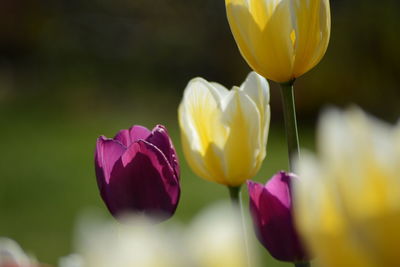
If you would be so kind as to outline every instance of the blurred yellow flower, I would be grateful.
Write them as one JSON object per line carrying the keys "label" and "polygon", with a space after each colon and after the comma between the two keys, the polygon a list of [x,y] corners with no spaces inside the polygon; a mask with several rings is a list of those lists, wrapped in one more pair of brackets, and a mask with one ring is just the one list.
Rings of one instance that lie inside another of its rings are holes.
{"label": "blurred yellow flower", "polygon": [[216,83],[208,82],[201,78],[196,78],[190,81],[185,90],[183,99],[179,107],[179,120],[184,154],[189,165],[197,175],[205,179],[229,186],[238,186],[256,174],[266,154],[266,147],[270,118],[269,95],[269,86],[267,81],[259,75],[253,72],[248,75],[245,82],[239,87],[233,87],[231,91]]}
{"label": "blurred yellow flower", "polygon": [[304,74],[316,65],[322,58],[327,48],[330,35],[330,11],[329,0],[225,0],[228,20],[234,37],[241,53],[251,68],[267,78],[280,83],[288,82]]}
{"label": "blurred yellow flower", "polygon": [[392,266],[400,266],[400,259],[398,251],[398,244],[400,236],[400,125],[392,127],[367,116],[361,111],[357,109],[352,109],[344,113],[334,110],[327,112],[322,116],[318,131],[318,147],[320,155],[318,159],[313,155],[303,153],[297,164],[296,170],[301,179],[295,184],[294,199],[297,224],[306,241],[319,260],[321,266],[361,266],[365,267]]}

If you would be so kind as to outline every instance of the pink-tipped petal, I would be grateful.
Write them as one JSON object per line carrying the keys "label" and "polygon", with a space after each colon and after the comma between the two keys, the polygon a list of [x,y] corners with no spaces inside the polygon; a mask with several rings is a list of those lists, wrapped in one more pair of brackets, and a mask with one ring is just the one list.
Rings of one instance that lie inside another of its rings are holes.
{"label": "pink-tipped petal", "polygon": [[120,130],[114,138],[116,140],[117,140],[127,147],[129,147],[131,144],[140,139],[146,139],[151,133],[147,128],[139,125],[135,125],[133,126],[127,130],[126,129]]}
{"label": "pink-tipped petal", "polygon": [[126,147],[127,147],[132,143],[131,140],[129,130],[125,129],[122,129],[115,135],[114,140],[116,140],[118,141]]}
{"label": "pink-tipped petal", "polygon": [[107,139],[106,137],[102,136],[97,139],[95,156],[95,160],[96,172],[98,172],[97,178],[102,177],[99,182],[104,183],[108,183],[110,179],[111,172],[115,163],[121,156],[125,152],[126,148],[118,142],[111,139]]}
{"label": "pink-tipped petal", "polygon": [[154,145],[163,152],[170,164],[174,170],[175,174],[175,175],[179,180],[179,174],[180,174],[178,157],[177,156],[176,151],[165,127],[161,125],[157,125],[152,131],[150,135],[147,137],[146,141]]}
{"label": "pink-tipped petal", "polygon": [[270,193],[271,194],[277,198],[285,207],[290,208],[292,203],[291,202],[291,180],[296,178],[293,174],[285,173],[287,172],[280,171],[271,178],[267,183],[265,187]]}
{"label": "pink-tipped petal", "polygon": [[138,125],[133,125],[129,130],[131,143],[132,143],[138,140],[142,139],[144,140],[148,138],[148,137],[151,133],[152,132],[145,127]]}
{"label": "pink-tipped petal", "polygon": [[259,183],[249,180],[248,179],[247,184],[249,195],[250,201],[254,203],[251,205],[257,208],[259,207],[259,200],[264,190],[264,185],[263,185]]}
{"label": "pink-tipped petal", "polygon": [[271,254],[275,258],[282,261],[288,261],[292,262],[309,260],[309,256],[305,251],[301,243],[295,227],[293,219],[291,195],[291,179],[298,179],[295,175],[283,172],[279,172],[271,178],[265,186],[249,181],[248,186],[250,198],[250,209],[256,234],[259,240]]}

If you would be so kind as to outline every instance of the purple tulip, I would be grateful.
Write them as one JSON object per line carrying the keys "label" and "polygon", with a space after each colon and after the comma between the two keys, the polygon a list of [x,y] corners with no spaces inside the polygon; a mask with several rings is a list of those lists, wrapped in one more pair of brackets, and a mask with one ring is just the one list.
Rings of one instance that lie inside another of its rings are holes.
{"label": "purple tulip", "polygon": [[115,216],[130,212],[143,213],[147,215],[160,216],[164,219],[171,217],[175,212],[180,196],[180,190],[179,177],[180,173],[178,160],[175,149],[165,127],[158,125],[151,131],[144,127],[135,125],[128,130],[120,130],[112,140],[103,136],[97,138],[97,143],[95,155],[95,165],[97,180],[101,196],[110,212]]}
{"label": "purple tulip", "polygon": [[297,232],[294,225],[294,220],[292,210],[291,181],[298,178],[294,174],[281,171],[275,175],[264,185],[251,181],[247,182],[250,199],[250,209],[256,234],[259,240],[270,253],[275,258],[282,261],[299,262],[309,261],[309,257],[301,243]]}

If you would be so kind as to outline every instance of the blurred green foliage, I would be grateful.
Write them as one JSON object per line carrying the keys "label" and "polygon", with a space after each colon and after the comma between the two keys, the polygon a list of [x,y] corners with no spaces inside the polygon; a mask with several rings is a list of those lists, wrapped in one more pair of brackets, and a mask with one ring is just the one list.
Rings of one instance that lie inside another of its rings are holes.
{"label": "blurred green foliage", "polygon": [[[31,101],[57,101],[68,107],[74,105],[75,101],[96,104],[99,97],[118,104],[129,104],[138,91],[164,91],[178,98],[190,77],[200,76],[231,86],[241,82],[249,70],[239,53],[229,29],[225,13],[224,1],[201,0],[157,0],[153,1],[141,0],[90,0],[86,1],[70,0],[15,0],[1,3],[0,10],[0,103],[20,102],[24,97]],[[296,89],[299,115],[305,118],[314,118],[321,107],[327,104],[344,105],[355,103],[375,114],[390,120],[397,119],[400,109],[398,102],[400,91],[396,81],[400,73],[400,38],[398,32],[400,25],[398,18],[400,3],[395,0],[384,0],[377,3],[371,0],[331,0],[332,24],[331,42],[325,57],[318,66],[298,80]],[[273,97],[273,110],[280,112],[279,97]]]}
{"label": "blurred green foliage", "polygon": [[[93,154],[96,138],[101,134],[111,136],[120,129],[139,123],[152,128],[157,122],[167,126],[177,147],[182,164],[182,198],[176,214],[176,220],[189,221],[201,208],[218,199],[227,198],[226,188],[196,178],[186,165],[181,153],[176,111],[184,88],[189,79],[199,76],[230,86],[241,83],[249,69],[239,53],[226,20],[223,0],[151,0],[102,0],[14,0],[0,2],[0,145],[2,153],[0,157],[0,235],[14,238],[44,261],[56,264],[57,258],[70,252],[73,227],[77,216],[85,208],[96,207],[109,217],[98,194],[93,171]],[[371,0],[331,0],[332,37],[326,56],[317,67],[299,79],[296,84],[297,103],[302,147],[313,148],[313,122],[322,107],[328,104],[344,106],[353,102],[390,121],[396,120],[400,112],[400,91],[397,82],[400,71],[399,2],[395,0],[384,0],[378,3]],[[271,84],[272,125],[267,158],[257,179],[263,182],[275,172],[286,167],[286,147],[281,120],[279,93],[275,86]],[[271,259],[269,266],[282,266]]]}

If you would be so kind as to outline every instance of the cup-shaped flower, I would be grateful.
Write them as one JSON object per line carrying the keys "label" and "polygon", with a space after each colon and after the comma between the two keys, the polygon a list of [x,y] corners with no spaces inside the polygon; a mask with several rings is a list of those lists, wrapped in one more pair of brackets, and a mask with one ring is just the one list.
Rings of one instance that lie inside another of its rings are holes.
{"label": "cup-shaped flower", "polygon": [[197,175],[205,179],[229,186],[238,186],[248,179],[253,177],[259,169],[266,154],[266,147],[270,118],[269,95],[269,87],[267,81],[259,75],[253,72],[248,75],[245,82],[239,87],[233,87],[231,91],[216,83],[209,82],[201,78],[196,78],[190,81],[185,90],[183,99],[179,107],[179,120],[184,154],[189,165]]}
{"label": "cup-shaped flower", "polygon": [[316,65],[322,58],[328,46],[330,35],[330,13],[329,0],[225,0],[228,20],[234,37],[241,53],[251,68],[267,78],[281,83],[290,81],[304,74]]}
{"label": "cup-shaped flower", "polygon": [[399,248],[400,228],[400,125],[394,127],[367,116],[358,109],[351,109],[345,112],[331,110],[324,113],[320,120],[318,131],[318,158],[310,153],[303,153],[297,163],[296,172],[300,175],[301,183],[294,183],[295,216],[299,231],[310,248],[318,258],[322,266],[330,267],[337,266],[400,266]]}
{"label": "cup-shaped flower", "polygon": [[275,258],[282,261],[297,262],[309,261],[309,257],[301,243],[295,227],[292,203],[292,185],[293,180],[298,179],[294,174],[281,171],[273,176],[265,185],[251,181],[247,182],[250,200],[250,210],[257,238],[270,253]]}
{"label": "cup-shaped flower", "polygon": [[178,160],[175,149],[165,127],[158,125],[151,131],[141,126],[134,126],[127,130],[120,130],[112,140],[102,136],[98,138],[95,154],[95,165],[97,180],[101,196],[109,210],[115,216],[130,212],[137,212],[152,216],[156,215],[166,219],[173,215],[177,206],[180,195],[180,190],[179,177],[180,173]]}

